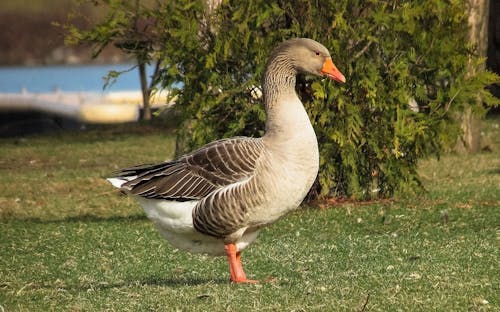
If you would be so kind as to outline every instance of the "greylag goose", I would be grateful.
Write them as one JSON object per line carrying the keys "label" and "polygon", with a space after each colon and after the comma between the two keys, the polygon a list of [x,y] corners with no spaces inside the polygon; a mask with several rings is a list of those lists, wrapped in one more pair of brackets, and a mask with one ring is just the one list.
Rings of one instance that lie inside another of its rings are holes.
{"label": "greylag goose", "polygon": [[197,150],[172,161],[149,165],[143,165],[124,169],[108,180],[122,191],[136,198],[164,238],[177,248],[197,253],[204,253],[217,256],[226,255],[229,263],[230,281],[237,283],[251,283],[256,281],[247,279],[241,264],[241,251],[256,239],[260,229],[273,223],[286,214],[298,207],[312,185],[318,172],[319,158],[317,139],[307,114],[295,91],[296,75],[302,73],[327,77],[340,82],[345,82],[345,78],[332,61],[329,51],[322,44],[310,39],[299,38],[284,41],[273,51],[267,64],[263,80],[263,97],[267,117],[265,134],[262,138],[237,137],[219,140],[208,144]]}

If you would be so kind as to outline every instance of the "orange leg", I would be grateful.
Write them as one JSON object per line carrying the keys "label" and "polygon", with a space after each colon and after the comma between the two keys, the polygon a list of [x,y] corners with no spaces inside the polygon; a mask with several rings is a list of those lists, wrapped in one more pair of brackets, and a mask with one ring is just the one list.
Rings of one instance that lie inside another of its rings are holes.
{"label": "orange leg", "polygon": [[225,248],[229,265],[230,274],[231,278],[231,282],[238,283],[256,283],[259,281],[247,279],[242,267],[241,258],[241,253],[237,251],[237,246],[233,243],[225,244]]}

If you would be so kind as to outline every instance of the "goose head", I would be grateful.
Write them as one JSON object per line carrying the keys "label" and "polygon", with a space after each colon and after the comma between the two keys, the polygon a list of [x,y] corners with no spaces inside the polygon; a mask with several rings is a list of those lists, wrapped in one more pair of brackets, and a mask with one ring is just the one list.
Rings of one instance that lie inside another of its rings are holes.
{"label": "goose head", "polygon": [[336,81],[344,83],[345,79],[344,75],[338,70],[333,62],[328,49],[321,44],[311,39],[305,38],[298,38],[285,41],[276,48],[271,59],[278,59],[282,56],[289,60],[290,64],[295,72],[299,72],[309,74],[320,76],[325,76]]}

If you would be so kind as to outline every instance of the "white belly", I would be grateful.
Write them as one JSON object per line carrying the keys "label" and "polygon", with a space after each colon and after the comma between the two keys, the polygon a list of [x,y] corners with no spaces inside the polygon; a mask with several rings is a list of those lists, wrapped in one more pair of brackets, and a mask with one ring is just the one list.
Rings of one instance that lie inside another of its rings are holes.
{"label": "white belly", "polygon": [[[182,202],[143,198],[141,197],[135,197],[144,209],[148,218],[153,221],[156,227],[165,239],[169,241],[174,247],[196,253],[203,253],[216,256],[225,255],[224,240],[203,234],[195,230],[193,226],[192,211],[198,201],[188,201]],[[259,230],[251,232],[245,232],[241,238],[236,243],[238,250],[241,251],[257,238]]]}

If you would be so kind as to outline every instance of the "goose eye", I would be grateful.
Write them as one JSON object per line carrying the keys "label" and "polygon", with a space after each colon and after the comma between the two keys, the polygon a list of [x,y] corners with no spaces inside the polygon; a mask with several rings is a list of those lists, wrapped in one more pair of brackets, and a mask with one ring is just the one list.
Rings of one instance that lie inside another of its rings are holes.
{"label": "goose eye", "polygon": [[320,55],[320,52],[316,51],[315,50],[315,55],[318,56]]}

